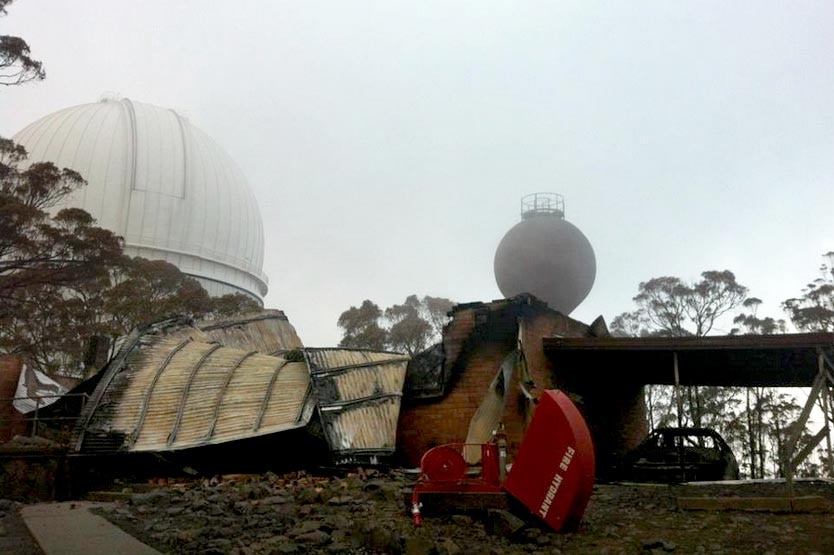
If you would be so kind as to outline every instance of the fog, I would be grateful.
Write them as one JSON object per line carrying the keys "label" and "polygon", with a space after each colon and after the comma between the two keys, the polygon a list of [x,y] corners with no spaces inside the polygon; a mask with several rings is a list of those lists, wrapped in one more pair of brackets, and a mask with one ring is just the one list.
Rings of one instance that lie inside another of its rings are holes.
{"label": "fog", "polygon": [[47,70],[46,81],[0,89],[0,135],[9,137],[33,120],[62,108],[116,95],[177,109],[224,147],[242,168],[260,203],[266,238],[265,271],[271,280],[266,305],[284,310],[307,345],[335,345],[341,337],[335,323],[340,312],[369,298],[386,307],[413,293],[448,297],[460,302],[499,299],[492,268],[494,251],[503,234],[519,220],[519,198],[529,192],[552,191],[565,196],[567,219],[584,231],[596,251],[597,279],[589,296],[571,316],[589,322],[602,313],[608,320],[630,308],[639,282],[664,274],[695,280],[703,270],[730,269],[763,303],[759,316],[785,317],[778,305],[816,277],[822,254],[833,250],[831,208],[834,195],[834,3],[828,2],[474,2],[213,2],[16,0],[0,22],[0,33],[24,37]]}

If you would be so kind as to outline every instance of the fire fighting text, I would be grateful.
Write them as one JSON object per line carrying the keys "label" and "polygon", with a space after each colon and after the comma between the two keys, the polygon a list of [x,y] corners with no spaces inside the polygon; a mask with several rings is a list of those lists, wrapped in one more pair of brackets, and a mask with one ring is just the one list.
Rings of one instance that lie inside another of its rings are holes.
{"label": "fire fighting text", "polygon": [[566,451],[561,460],[560,465],[560,469],[566,472],[570,464],[575,451],[574,447],[568,446]]}
{"label": "fire fighting text", "polygon": [[[556,472],[545,495],[544,499],[538,512],[542,518],[546,518],[556,494],[563,480],[563,476],[558,472]],[[574,447],[568,446],[560,462],[559,469],[563,472],[567,471],[569,467],[575,451]]]}

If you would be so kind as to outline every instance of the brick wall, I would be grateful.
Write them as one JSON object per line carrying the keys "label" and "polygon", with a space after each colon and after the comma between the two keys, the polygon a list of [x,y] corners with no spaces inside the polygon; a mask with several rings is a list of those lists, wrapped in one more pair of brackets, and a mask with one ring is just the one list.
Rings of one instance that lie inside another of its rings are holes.
{"label": "brick wall", "polygon": [[16,389],[22,366],[22,361],[18,357],[6,356],[0,356],[0,443],[8,441],[16,435],[26,435],[28,428],[25,417],[14,408],[11,400],[15,395]]}
{"label": "brick wall", "polygon": [[[399,454],[403,465],[418,466],[423,453],[434,446],[446,443],[462,442],[466,438],[470,421],[487,391],[503,360],[516,347],[518,319],[522,319],[524,323],[523,343],[530,372],[539,390],[551,387],[552,366],[543,353],[542,338],[557,335],[577,337],[587,335],[587,326],[550,309],[544,304],[528,296],[505,300],[456,306],[453,319],[444,331],[443,339],[445,360],[444,370],[451,375],[451,384],[444,398],[431,402],[405,402],[400,414],[398,433]],[[515,454],[526,429],[528,410],[516,374],[508,388],[507,405],[503,420],[506,429],[510,454]]]}
{"label": "brick wall", "polygon": [[[529,347],[528,357],[531,368],[539,368],[548,373],[548,387],[555,387],[563,390],[571,396],[588,424],[594,442],[598,476],[605,477],[622,454],[636,446],[647,434],[647,414],[642,385],[625,381],[602,383],[592,378],[581,383],[569,383],[559,374],[559,370],[546,355],[543,349],[542,338],[558,335],[565,337],[583,337],[589,335],[591,328],[567,317],[555,320],[555,327],[549,328],[545,325],[531,326],[530,337],[526,342]],[[592,375],[594,368],[588,368],[588,375]]]}
{"label": "brick wall", "polygon": [[[538,390],[558,387],[571,394],[589,426],[594,441],[599,474],[603,477],[619,455],[637,444],[647,434],[647,422],[642,385],[626,383],[568,383],[544,352],[542,339],[546,337],[586,337],[591,333],[588,326],[552,310],[531,296],[485,303],[472,303],[455,307],[452,320],[444,331],[443,342],[445,360],[444,369],[451,377],[450,385],[443,399],[420,402],[405,400],[399,417],[398,444],[400,462],[408,466],[418,466],[423,453],[436,445],[465,441],[469,424],[504,359],[516,347],[518,319],[522,320],[524,353],[528,368]],[[532,412],[523,395],[517,374],[508,389],[507,404],[503,417],[511,457],[517,451]]]}
{"label": "brick wall", "polygon": [[594,441],[597,464],[598,476],[607,477],[620,456],[637,445],[647,434],[647,415],[642,384],[612,382],[589,385],[564,386],[564,389],[578,396],[579,400],[577,404],[587,423]]}

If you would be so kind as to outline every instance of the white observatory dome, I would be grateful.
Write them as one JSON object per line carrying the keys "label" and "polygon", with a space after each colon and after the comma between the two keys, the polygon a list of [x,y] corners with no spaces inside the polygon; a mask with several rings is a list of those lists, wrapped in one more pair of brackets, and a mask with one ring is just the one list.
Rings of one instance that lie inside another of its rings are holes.
{"label": "white observatory dome", "polygon": [[12,139],[26,148],[30,161],[47,161],[76,170],[89,184],[71,194],[57,208],[72,206],[87,210],[100,224],[125,238],[125,254],[152,259],[163,259],[175,265],[183,272],[198,279],[211,296],[239,292],[252,296],[261,302],[267,291],[267,279],[262,270],[264,247],[262,221],[256,201],[241,171],[229,156],[209,137],[172,110],[121,98],[71,107],[41,118],[15,135]]}

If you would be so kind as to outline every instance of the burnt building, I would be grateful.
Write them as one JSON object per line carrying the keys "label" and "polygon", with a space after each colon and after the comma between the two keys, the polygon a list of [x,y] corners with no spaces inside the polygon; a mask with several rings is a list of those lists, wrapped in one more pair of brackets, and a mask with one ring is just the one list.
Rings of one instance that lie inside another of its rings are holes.
{"label": "burnt building", "polygon": [[551,338],[582,338],[605,337],[608,333],[602,318],[587,325],[552,309],[531,295],[524,294],[510,299],[457,305],[451,313],[451,321],[444,330],[442,343],[412,359],[408,370],[398,428],[398,443],[401,462],[409,466],[417,466],[424,452],[434,446],[447,443],[487,441],[499,422],[503,424],[511,455],[517,450],[533,412],[536,398],[545,389],[560,388],[569,393],[587,421],[593,435],[598,457],[602,466],[618,453],[636,445],[646,434],[646,416],[642,384],[630,388],[608,387],[602,381],[594,391],[573,392],[560,374],[559,367],[544,349],[544,343]]}

